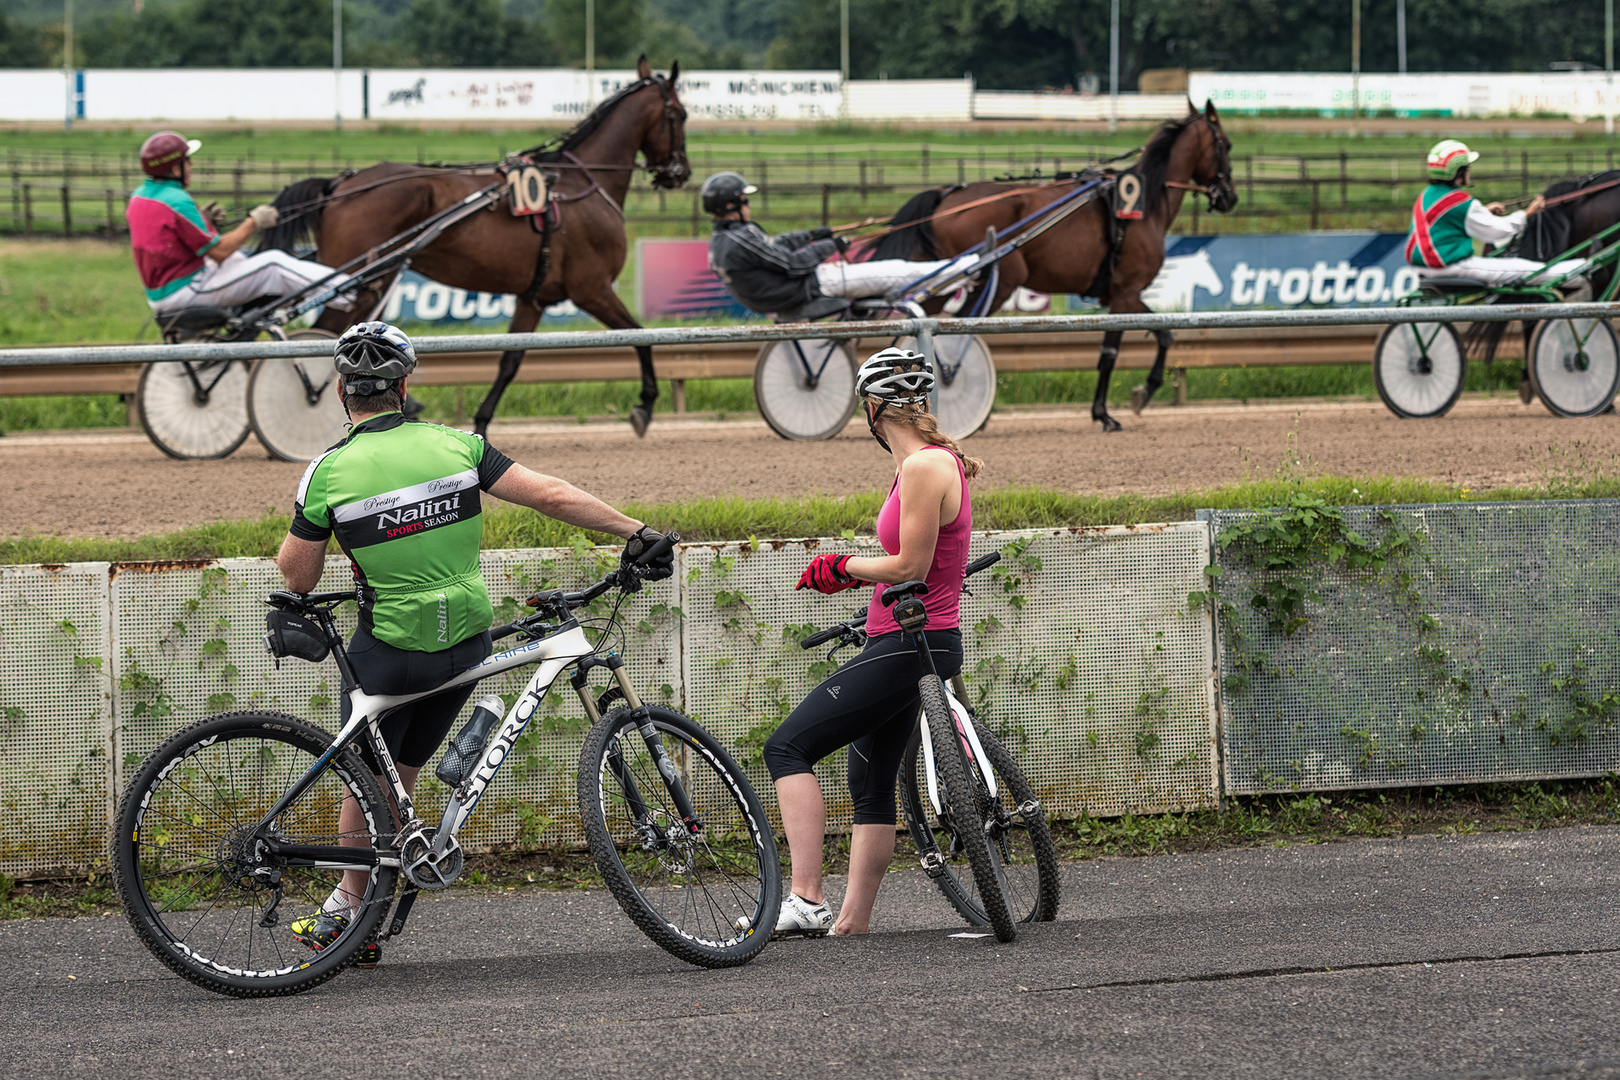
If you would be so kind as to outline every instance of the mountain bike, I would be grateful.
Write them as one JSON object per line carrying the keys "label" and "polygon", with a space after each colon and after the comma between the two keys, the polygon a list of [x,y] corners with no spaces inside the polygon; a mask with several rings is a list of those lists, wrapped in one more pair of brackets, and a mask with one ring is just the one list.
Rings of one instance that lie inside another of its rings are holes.
{"label": "mountain bike", "polygon": [[[694,965],[729,968],[749,961],[768,941],[779,910],[782,884],[771,824],[746,776],[717,740],[688,716],[641,700],[615,647],[619,604],[641,586],[641,566],[616,569],[581,592],[543,591],[527,599],[536,612],[492,630],[492,637],[525,639],[423,694],[372,696],[358,687],[333,611],[355,592],[271,593],[268,646],[273,655],[316,661],[333,656],[352,712],[336,736],[287,714],[251,711],[213,715],[172,736],[142,763],[121,802],[110,856],[118,894],[138,938],[170,969],[207,989],[244,998],[305,991],[339,974],[366,944],[400,934],[418,892],[444,890],[465,866],[457,836],[564,669],[591,722],[580,759],[576,794],[589,849],[611,892],[634,923],[663,949]],[[451,789],[442,817],[434,826],[421,820],[379,733],[378,720],[405,704],[530,664],[539,666],[509,711],[495,694],[484,699],[446,751],[437,774]],[[367,882],[356,912],[336,938],[315,953],[289,931],[290,920],[325,901],[345,871],[361,871]],[[620,593],[606,619],[594,620],[595,641],[588,637],[579,611],[615,587]],[[597,697],[588,678],[600,666],[615,683]],[[358,753],[363,739],[383,771],[382,786]],[[649,561],[679,538],[671,534],[642,558]],[[348,800],[355,828],[344,829],[338,818]]]}
{"label": "mountain bike", "polygon": [[[880,591],[879,601],[894,606],[895,621],[912,637],[925,672],[918,685],[921,702],[919,722],[902,757],[898,784],[904,816],[926,874],[935,881],[950,903],[971,925],[990,927],[1000,941],[1013,941],[1018,923],[1049,921],[1056,917],[1061,897],[1056,848],[1039,800],[1014,756],[980,723],[967,705],[968,693],[960,673],[946,683],[937,674],[925,639],[927,583],[912,580]],[[844,647],[866,643],[864,607],[852,619],[802,638],[801,648],[808,649],[836,640],[828,659]],[[968,577],[1000,561],[998,552],[971,562],[965,572]]]}

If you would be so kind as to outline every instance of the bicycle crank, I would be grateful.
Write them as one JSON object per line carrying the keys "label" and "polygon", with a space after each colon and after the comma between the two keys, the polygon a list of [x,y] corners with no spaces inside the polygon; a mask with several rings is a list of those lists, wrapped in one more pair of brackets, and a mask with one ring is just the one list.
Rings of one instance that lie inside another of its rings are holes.
{"label": "bicycle crank", "polygon": [[456,838],[450,837],[442,852],[438,851],[424,828],[419,828],[404,840],[401,850],[402,868],[408,880],[418,888],[427,891],[435,891],[445,889],[458,878],[464,863],[463,852]]}

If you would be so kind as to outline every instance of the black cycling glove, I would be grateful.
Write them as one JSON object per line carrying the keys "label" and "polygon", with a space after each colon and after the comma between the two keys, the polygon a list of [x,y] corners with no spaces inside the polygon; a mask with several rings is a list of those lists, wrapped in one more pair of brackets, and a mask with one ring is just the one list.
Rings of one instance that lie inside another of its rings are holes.
{"label": "black cycling glove", "polygon": [[664,534],[644,525],[626,541],[621,557],[621,569],[632,569],[637,576],[647,580],[660,580],[673,575],[674,555],[673,544],[667,547],[646,564],[638,564],[638,560],[650,549],[664,539]]}

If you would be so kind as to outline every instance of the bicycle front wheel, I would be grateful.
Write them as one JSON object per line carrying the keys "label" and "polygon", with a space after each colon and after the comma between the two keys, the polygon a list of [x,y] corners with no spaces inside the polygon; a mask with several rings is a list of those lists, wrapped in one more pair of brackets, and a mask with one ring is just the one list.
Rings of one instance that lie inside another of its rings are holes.
{"label": "bicycle front wheel", "polygon": [[844,341],[809,339],[766,343],[759,353],[754,378],[754,391],[757,404],[767,425],[784,439],[809,441],[830,439],[838,434],[853,416],[856,404],[855,367],[852,345]]}
{"label": "bicycle front wheel", "polygon": [[[329,356],[314,358],[268,358],[255,363],[247,391],[248,411],[254,433],[270,454],[285,461],[309,461],[344,438],[349,420],[337,391],[335,370]],[[289,335],[289,340],[334,338],[330,331],[307,329]]]}
{"label": "bicycle front wheel", "polygon": [[[776,846],[768,818],[748,779],[719,742],[695,721],[670,709],[649,707],[650,736],[623,706],[600,719],[584,740],[578,782],[580,812],[590,850],[615,898],[632,921],[660,947],[689,963],[713,969],[747,963],[768,943],[780,910],[782,884]],[[673,768],[667,780],[655,755],[661,751]]]}
{"label": "bicycle front wheel", "polygon": [[169,456],[182,460],[222,458],[232,453],[247,439],[250,430],[246,400],[248,376],[245,365],[234,361],[158,362],[146,364],[137,383],[136,408],[143,428],[155,446]]}
{"label": "bicycle front wheel", "polygon": [[[1001,865],[1011,916],[1018,922],[1052,921],[1057,915],[1061,893],[1056,846],[1038,798],[1012,754],[977,721],[974,726],[997,781],[998,793],[992,809],[996,822],[988,836]],[[953,907],[973,926],[991,925],[950,818],[938,816],[928,795],[920,731],[915,731],[902,759],[900,782],[901,799],[907,825],[925,867]]]}
{"label": "bicycle front wheel", "polygon": [[[396,870],[372,866],[356,918],[317,951],[292,933],[291,923],[318,910],[342,878],[342,867],[299,865],[300,860],[261,853],[252,838],[256,825],[332,743],[330,734],[285,714],[240,711],[207,718],[171,737],[142,764],[120,804],[110,859],[118,895],[137,937],[171,970],[206,989],[237,997],[279,996],[306,990],[335,976],[353,961],[357,948],[372,939],[393,895]],[[372,775],[352,750],[345,750],[276,821],[271,832],[281,844],[385,849],[392,831],[390,811]],[[354,800],[362,826],[346,833],[339,828],[339,811],[345,800]]]}
{"label": "bicycle front wheel", "polygon": [[942,682],[937,675],[926,675],[918,682],[922,708],[927,723],[944,812],[949,814],[948,832],[966,860],[978,889],[977,902],[998,941],[1011,942],[1016,934],[1015,918],[999,845],[991,845],[989,835],[996,829],[998,804],[990,798],[982,779],[972,774],[953,710],[949,707]]}

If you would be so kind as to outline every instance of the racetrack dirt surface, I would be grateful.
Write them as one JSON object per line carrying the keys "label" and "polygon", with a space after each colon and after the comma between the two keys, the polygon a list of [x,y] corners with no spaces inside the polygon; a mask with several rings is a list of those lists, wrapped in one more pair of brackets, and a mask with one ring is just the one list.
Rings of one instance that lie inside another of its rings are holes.
{"label": "racetrack dirt surface", "polygon": [[[1139,417],[1120,412],[1126,431],[1104,436],[1085,412],[1068,407],[999,413],[964,448],[987,461],[981,487],[1032,485],[1082,493],[1167,495],[1272,476],[1290,452],[1309,470],[1358,477],[1397,475],[1432,479],[1481,490],[1612,468],[1620,449],[1620,422],[1614,415],[1584,420],[1555,419],[1542,406],[1499,397],[1465,399],[1445,418],[1429,421],[1397,420],[1378,401],[1154,407]],[[757,420],[676,419],[663,413],[644,440],[637,440],[627,425],[529,419],[496,424],[491,442],[531,468],[566,478],[611,503],[665,504],[701,496],[794,497],[818,493],[835,495],[887,487],[888,463],[857,420],[828,443],[782,441]],[[269,510],[288,512],[303,466],[268,459],[252,437],[228,460],[179,462],[165,457],[136,431],[21,434],[0,438],[0,468],[7,477],[0,534],[134,537],[222,519],[256,518]]]}

